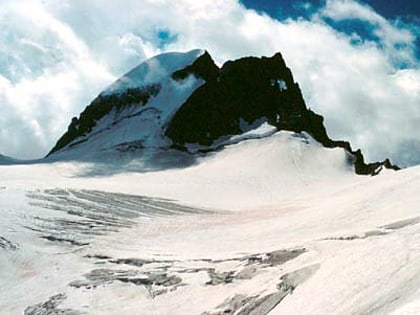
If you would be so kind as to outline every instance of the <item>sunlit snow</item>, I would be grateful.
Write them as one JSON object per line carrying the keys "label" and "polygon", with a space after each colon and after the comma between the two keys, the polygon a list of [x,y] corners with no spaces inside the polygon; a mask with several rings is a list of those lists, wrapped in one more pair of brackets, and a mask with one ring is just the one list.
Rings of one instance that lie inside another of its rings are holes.
{"label": "sunlit snow", "polygon": [[198,164],[184,168],[145,173],[129,171],[123,168],[108,174],[92,163],[69,162],[0,166],[0,314],[6,314],[169,314],[392,314],[417,314],[420,309],[420,194],[420,167],[385,173],[375,177],[355,176],[343,149],[325,149],[309,136],[285,132],[278,132],[261,139],[251,139],[227,146],[224,150],[200,158]]}

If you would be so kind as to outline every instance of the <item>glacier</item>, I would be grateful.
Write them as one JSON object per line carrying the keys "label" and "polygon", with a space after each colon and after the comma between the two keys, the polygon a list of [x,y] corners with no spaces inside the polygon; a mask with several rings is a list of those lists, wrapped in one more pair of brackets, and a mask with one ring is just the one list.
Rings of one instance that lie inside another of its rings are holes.
{"label": "glacier", "polygon": [[[152,58],[126,74],[102,92],[71,125],[47,157],[39,160],[21,161],[0,155],[0,314],[48,315],[53,314],[236,314],[420,314],[420,166],[399,170],[388,161],[366,164],[360,150],[353,151],[348,142],[330,140],[319,116],[306,107],[298,86],[279,53],[269,58],[247,57],[218,68],[205,50],[195,50],[185,53],[168,53]],[[179,142],[174,144],[167,130],[176,115],[177,124],[172,129]],[[218,124],[205,126],[207,115],[224,126],[226,133],[218,129]],[[201,136],[191,135],[185,133],[193,125],[200,129]],[[254,87],[254,78],[258,87],[271,93],[277,103]],[[242,78],[247,91],[236,85],[235,78]],[[230,104],[224,96],[242,108],[222,108]],[[215,97],[210,105],[201,95]],[[263,101],[266,111],[253,107]],[[261,79],[253,75],[254,69],[260,71]]]}
{"label": "glacier", "polygon": [[420,168],[414,167],[396,172],[389,170],[375,177],[356,176],[346,161],[345,150],[324,148],[308,135],[282,131],[261,139],[250,139],[228,146],[223,150],[201,157],[198,164],[183,168],[143,173],[120,169],[119,173],[92,172],[93,163],[69,161],[23,165],[0,165],[0,266],[0,314],[120,314],[124,312],[138,314],[294,314],[415,314],[420,309],[420,219],[419,206]]}

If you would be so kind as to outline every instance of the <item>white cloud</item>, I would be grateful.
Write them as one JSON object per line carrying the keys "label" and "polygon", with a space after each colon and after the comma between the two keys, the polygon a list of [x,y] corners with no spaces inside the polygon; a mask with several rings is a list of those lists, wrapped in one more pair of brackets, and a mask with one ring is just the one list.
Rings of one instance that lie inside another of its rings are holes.
{"label": "white cloud", "polygon": [[324,8],[319,12],[320,16],[330,18],[336,21],[354,20],[358,20],[369,23],[373,29],[372,33],[379,39],[379,43],[383,46],[384,50],[390,60],[398,63],[405,62],[412,63],[412,55],[415,48],[415,36],[410,30],[393,25],[392,23],[377,13],[368,5],[352,0],[327,0]]}
{"label": "white cloud", "polygon": [[33,1],[26,1],[18,2],[6,1],[0,17],[0,24],[5,27],[1,28],[0,45],[1,54],[0,69],[0,97],[2,108],[2,114],[0,118],[0,150],[6,154],[23,158],[38,157],[44,155],[65,129],[71,116],[80,111],[82,106],[88,104],[91,98],[102,89],[103,85],[114,78],[103,65],[96,62],[95,57],[90,54],[90,49],[72,30],[69,26],[58,20],[42,6],[38,3]]}
{"label": "white cloud", "polygon": [[[39,156],[46,153],[65,129],[72,116],[78,114],[93,97],[116,77],[128,71],[146,58],[165,50],[188,50],[196,48],[206,48],[220,64],[228,59],[249,55],[271,55],[280,50],[300,84],[309,106],[325,116],[328,130],[333,137],[351,140],[354,145],[366,151],[370,160],[382,159],[389,156],[401,163],[420,162],[419,145],[411,145],[420,142],[417,129],[420,118],[420,81],[419,62],[413,55],[415,34],[388,21],[367,6],[352,0],[331,0],[309,20],[300,19],[281,22],[247,9],[234,0],[201,1],[135,0],[108,1],[104,0],[30,1],[5,1],[0,4],[0,25],[8,27],[0,29],[0,59],[0,99],[3,114],[0,120],[0,152],[21,157]],[[336,21],[356,19],[371,25],[380,42],[362,41],[356,45],[352,44],[354,36],[338,32],[325,22],[326,17]],[[163,49],[158,35],[163,29],[175,37]],[[398,66],[402,62],[409,65],[410,69],[400,70]],[[31,10],[26,9],[27,2],[31,4]]]}

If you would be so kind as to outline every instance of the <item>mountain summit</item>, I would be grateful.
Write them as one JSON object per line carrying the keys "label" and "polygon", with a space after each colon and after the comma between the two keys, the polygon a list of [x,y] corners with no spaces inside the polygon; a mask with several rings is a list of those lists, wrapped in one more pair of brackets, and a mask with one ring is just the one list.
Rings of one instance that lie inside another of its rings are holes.
{"label": "mountain summit", "polygon": [[199,153],[217,150],[228,144],[249,138],[268,136],[277,131],[288,131],[298,133],[306,133],[327,148],[342,148],[346,151],[348,162],[354,164],[356,174],[377,174],[383,167],[397,169],[388,161],[366,164],[360,150],[354,151],[347,141],[335,141],[329,138],[323,123],[323,117],[307,108],[298,84],[294,80],[280,53],[268,58],[247,57],[227,62],[219,69],[208,52],[203,50],[194,50],[186,53],[167,53],[151,58],[119,79],[103,92],[82,112],[78,118],[74,117],[67,131],[59,140],[48,156],[56,158],[87,158],[113,152],[121,153],[146,150],[171,151],[191,153]]}

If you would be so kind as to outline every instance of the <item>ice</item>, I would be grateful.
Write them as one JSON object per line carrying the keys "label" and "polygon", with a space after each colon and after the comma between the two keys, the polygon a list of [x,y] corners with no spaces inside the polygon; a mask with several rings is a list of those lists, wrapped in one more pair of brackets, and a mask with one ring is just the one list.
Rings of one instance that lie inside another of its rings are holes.
{"label": "ice", "polygon": [[129,171],[123,167],[109,175],[94,163],[66,162],[0,166],[0,306],[0,314],[77,313],[100,314],[217,314],[221,313],[248,314],[413,314],[419,313],[420,271],[420,194],[420,166],[370,177],[355,175],[343,149],[325,149],[308,135],[281,131],[259,139],[250,139],[226,146],[224,150],[203,156],[192,166],[146,173]]}
{"label": "ice", "polygon": [[239,135],[232,136],[229,140],[229,142],[235,143],[243,140],[257,138],[261,138],[266,137],[271,135],[277,131],[277,128],[271,125],[266,121],[264,121],[258,125],[258,123],[256,128],[242,128],[246,130],[245,131],[245,132]]}

